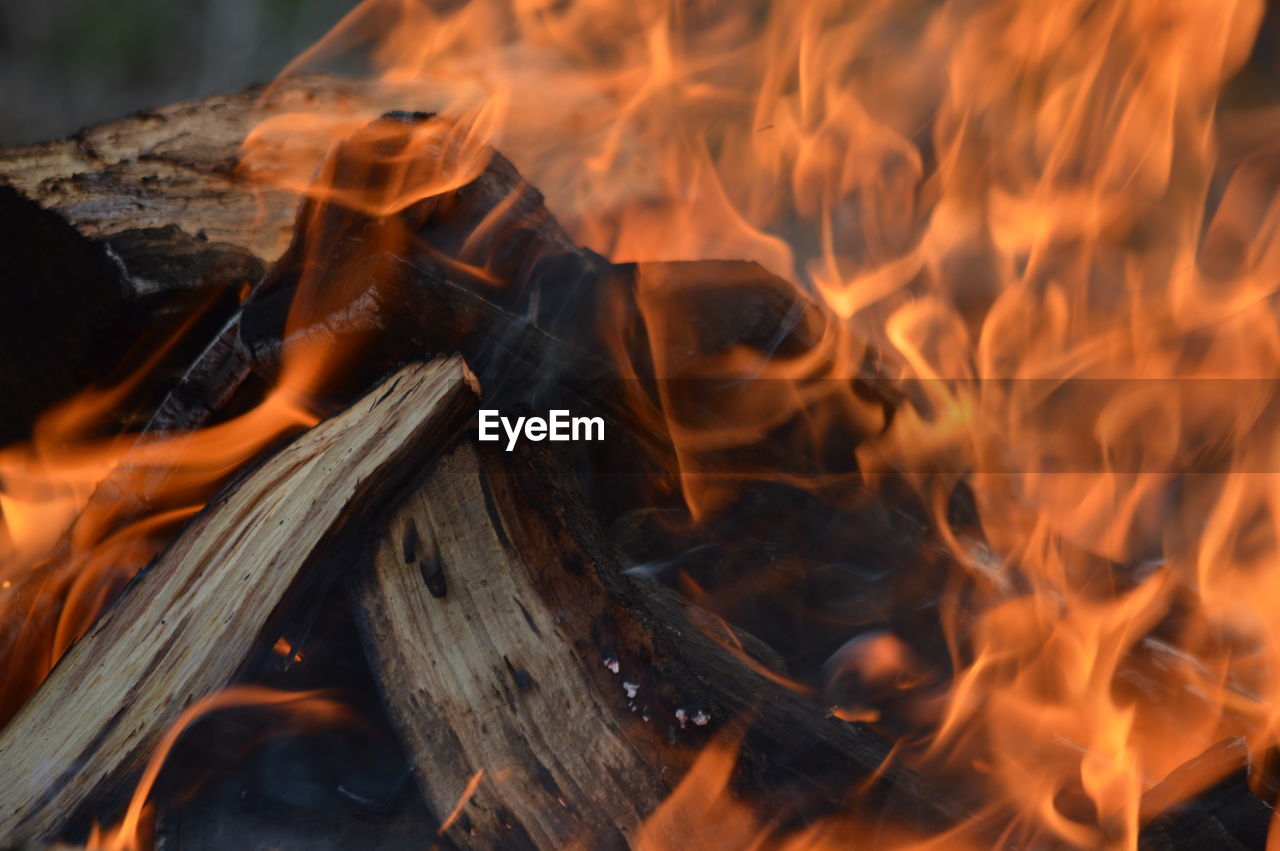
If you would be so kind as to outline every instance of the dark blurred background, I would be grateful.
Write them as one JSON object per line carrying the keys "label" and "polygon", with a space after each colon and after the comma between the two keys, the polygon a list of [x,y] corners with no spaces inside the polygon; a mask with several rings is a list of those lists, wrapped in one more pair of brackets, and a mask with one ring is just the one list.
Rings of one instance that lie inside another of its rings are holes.
{"label": "dark blurred background", "polygon": [[319,38],[356,4],[356,0],[0,0],[0,146],[68,135],[85,126],[138,110],[224,91],[232,91],[272,79],[287,62]]}

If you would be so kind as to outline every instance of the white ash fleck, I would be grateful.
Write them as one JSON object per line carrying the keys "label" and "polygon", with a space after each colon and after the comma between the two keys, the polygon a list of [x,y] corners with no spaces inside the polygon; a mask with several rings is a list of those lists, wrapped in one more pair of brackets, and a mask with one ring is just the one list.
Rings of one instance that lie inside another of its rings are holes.
{"label": "white ash fleck", "polygon": [[620,672],[620,662],[615,658],[609,657],[604,660],[604,666],[610,670],[615,675]]}
{"label": "white ash fleck", "polygon": [[686,710],[682,708],[678,708],[675,713],[675,717],[679,724],[681,729],[685,729],[688,716]]}
{"label": "white ash fleck", "polygon": [[1007,570],[1000,557],[984,542],[961,536],[958,540],[962,550],[956,553],[965,564],[976,572],[985,576],[1000,588],[1008,591],[1011,587],[1011,580]]}
{"label": "white ash fleck", "polygon": [[624,681],[623,685],[626,695],[629,700],[633,700],[637,695],[639,688],[639,684],[626,681]]}
{"label": "white ash fleck", "polygon": [[702,710],[698,710],[690,719],[695,726],[704,726],[708,724],[711,719],[709,714]]}

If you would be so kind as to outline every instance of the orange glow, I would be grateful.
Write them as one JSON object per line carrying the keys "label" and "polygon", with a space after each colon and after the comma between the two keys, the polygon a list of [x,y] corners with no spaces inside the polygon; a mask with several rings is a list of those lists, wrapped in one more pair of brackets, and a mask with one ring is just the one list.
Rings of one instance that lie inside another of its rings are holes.
{"label": "orange glow", "polygon": [[[635,416],[672,439],[670,482],[696,523],[716,517],[749,479],[848,494],[892,480],[911,485],[954,564],[941,613],[950,659],[935,671],[889,636],[850,649],[836,673],[914,704],[894,758],[963,781],[986,796],[982,818],[1013,844],[1135,848],[1150,810],[1142,795],[1222,738],[1241,736],[1256,757],[1280,741],[1280,399],[1280,206],[1275,107],[1251,107],[1240,80],[1264,12],[1261,0],[942,0],[742,0],[469,0],[365,0],[290,71],[363,53],[381,93],[344,114],[297,111],[270,117],[245,140],[244,174],[312,198],[310,229],[333,207],[355,209],[379,222],[370,249],[396,253],[411,245],[414,204],[443,198],[483,172],[494,145],[510,157],[578,243],[638,269],[623,304],[636,306],[658,388],[633,400]],[[105,603],[228,471],[315,415],[300,400],[358,353],[303,338],[289,343],[279,389],[256,411],[193,435],[136,442],[87,436],[118,396],[93,392],[50,413],[31,444],[0,453],[0,603],[6,623],[21,622],[0,698],[11,712]],[[782,843],[765,802],[739,800],[729,791],[737,746],[713,743],[636,839],[646,849],[698,840],[737,848]],[[768,293],[748,317],[786,305],[790,326],[728,341],[709,338],[704,313],[735,310]],[[307,257],[289,328],[346,296],[323,290],[323,257]],[[868,825],[836,817],[784,837],[799,848],[865,841]],[[656,261],[751,259],[768,271],[726,281]],[[451,264],[489,286],[507,284],[476,248],[490,237],[482,224]],[[642,373],[626,336],[636,316],[603,315],[624,377]],[[899,399],[892,417],[854,388],[872,362]],[[416,123],[369,123],[388,100],[436,113]],[[142,521],[91,495],[107,486],[149,502]],[[876,847],[955,847],[959,835],[896,840],[877,826]],[[860,704],[832,709],[849,723],[881,723],[882,709]],[[740,454],[774,440],[797,461],[793,466]],[[692,399],[674,379],[717,379],[724,391]],[[1221,765],[1179,779],[1182,797],[1212,784]],[[976,522],[953,529],[952,502],[971,496]],[[809,463],[836,436],[848,465]]]}
{"label": "orange glow", "polygon": [[302,651],[295,651],[293,646],[284,636],[280,636],[272,647],[272,652],[283,660],[290,662],[301,662],[305,659]]}
{"label": "orange glow", "polygon": [[104,830],[95,826],[85,847],[94,851],[141,851],[153,847],[150,798],[156,780],[171,750],[187,729],[211,713],[229,709],[252,707],[265,707],[282,716],[291,729],[338,723],[349,719],[349,709],[317,692],[284,692],[257,686],[234,686],[203,698],[190,705],[168,729],[150,758],[121,822],[113,828]]}
{"label": "orange glow", "polygon": [[647,820],[633,841],[635,851],[652,851],[680,847],[743,849],[757,847],[758,828],[752,810],[746,803],[736,800],[727,789],[736,760],[739,742],[732,740],[715,740],[702,752],[671,795]]}
{"label": "orange glow", "polygon": [[[957,564],[945,617],[953,670],[940,704],[917,714],[929,743],[918,765],[967,772],[1019,840],[1136,846],[1143,792],[1222,737],[1242,735],[1256,754],[1280,740],[1280,541],[1275,533],[1280,493],[1274,378],[1280,369],[1275,283],[1280,277],[1272,136],[1274,111],[1222,107],[1222,94],[1248,57],[1263,11],[1258,0],[913,3],[908,0],[753,2],[475,0],[438,9],[414,0],[367,0],[295,66],[301,70],[362,48],[386,93],[440,115],[409,134],[450,166],[421,176],[397,154],[387,166],[410,177],[392,190],[308,182],[318,157],[282,175],[266,162],[270,150],[326,151],[369,116],[290,115],[259,129],[247,150],[249,170],[377,214],[400,210],[477,172],[491,143],[509,155],[577,240],[617,261],[640,261],[634,296],[660,377],[734,379],[731,393],[692,405],[673,384],[635,402],[637,416],[661,423],[675,444],[673,477],[696,521],[715,515],[745,478],[825,488],[857,486],[851,474],[724,463],[736,450],[774,439],[784,425],[801,455],[833,432],[857,436],[858,476],[872,485],[894,475],[913,484]],[[723,281],[687,280],[650,260],[753,259],[788,282],[799,330],[773,347],[708,341],[689,305]],[[906,395],[892,420],[849,388],[871,352]],[[926,676],[919,663],[887,645],[862,656],[851,673],[907,687]],[[948,504],[961,484],[974,494],[979,528],[950,529]],[[711,748],[690,777],[721,781],[727,752]],[[757,824],[741,806],[719,802],[725,819]],[[664,806],[652,825],[677,818]]]}
{"label": "orange glow", "polygon": [[0,617],[9,627],[0,638],[0,652],[19,663],[6,666],[0,676],[0,723],[11,716],[64,652],[90,626],[98,614],[226,477],[258,452],[287,435],[316,423],[316,417],[297,401],[305,384],[280,385],[260,406],[239,417],[189,434],[99,437],[95,433],[132,390],[139,377],[108,391],[90,390],[54,408],[41,418],[31,442],[0,449]]}
{"label": "orange glow", "polygon": [[466,806],[474,795],[485,775],[485,770],[481,769],[474,773],[466,785],[454,807],[438,828],[438,835],[443,836],[458,820]]}

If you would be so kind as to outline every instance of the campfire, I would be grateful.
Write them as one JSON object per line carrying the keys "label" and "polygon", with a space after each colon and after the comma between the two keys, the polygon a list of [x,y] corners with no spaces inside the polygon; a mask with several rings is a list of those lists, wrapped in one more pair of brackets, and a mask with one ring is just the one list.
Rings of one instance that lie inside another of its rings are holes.
{"label": "campfire", "polygon": [[1256,0],[972,1],[366,0],[267,87],[144,111],[52,142],[0,150],[0,246],[9,274],[0,311],[0,659],[0,847],[148,848],[1210,848],[1270,848],[1280,751],[1280,336],[1275,15]]}

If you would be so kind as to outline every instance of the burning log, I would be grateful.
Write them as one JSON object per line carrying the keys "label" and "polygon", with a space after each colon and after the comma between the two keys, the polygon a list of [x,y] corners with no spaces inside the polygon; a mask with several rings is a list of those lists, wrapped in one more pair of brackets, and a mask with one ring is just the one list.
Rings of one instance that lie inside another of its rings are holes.
{"label": "burning log", "polygon": [[720,623],[622,574],[606,539],[566,478],[548,458],[519,458],[462,443],[441,457],[430,477],[385,521],[371,560],[350,581],[363,636],[387,705],[408,749],[424,794],[442,818],[468,790],[449,836],[464,847],[493,847],[505,838],[543,849],[581,842],[591,847],[622,847],[688,764],[689,754],[729,720],[748,721],[754,726],[742,758],[755,774],[780,773],[832,806],[843,797],[848,779],[882,769],[879,803],[887,808],[886,792],[920,825],[949,823],[961,815],[957,804],[887,758],[889,746],[865,728],[829,717],[813,702],[781,686],[761,661],[748,662],[725,649],[734,640]]}
{"label": "burning log", "polygon": [[261,88],[173,104],[88,128],[68,138],[0,150],[0,179],[47,209],[60,214],[86,238],[107,240],[132,231],[152,229],[151,255],[181,251],[186,240],[212,244],[223,243],[265,264],[275,260],[291,240],[297,196],[280,191],[249,192],[236,170],[241,142],[266,110],[298,108],[339,109],[352,103],[361,87],[327,77],[299,77],[268,90]]}
{"label": "burning log", "polygon": [[7,783],[0,795],[0,839],[7,842],[48,836],[77,813],[90,798],[122,782],[186,704],[227,684],[261,641],[273,638],[266,628],[284,600],[309,578],[306,568],[312,555],[332,545],[348,519],[372,511],[456,428],[471,396],[468,377],[460,359],[408,366],[346,411],[309,431],[219,496],[144,573],[137,577],[123,597],[63,659],[35,695],[0,734],[0,765],[23,782]]}
{"label": "burning log", "polygon": [[[918,825],[950,823],[964,808],[891,760],[886,744],[866,728],[829,717],[811,700],[776,683],[766,665],[739,660],[713,637],[729,627],[621,574],[608,543],[564,475],[532,462],[505,460],[461,445],[386,525],[379,554],[354,585],[371,657],[428,799],[443,817],[482,768],[490,773],[471,789],[477,806],[461,808],[470,842],[483,846],[512,830],[540,848],[580,838],[612,845],[631,835],[712,730],[739,718],[753,722],[743,755],[749,774],[788,778],[800,808],[841,804],[850,778],[880,771],[879,804],[905,807]],[[155,429],[192,428],[227,404],[250,368],[271,381],[293,342],[339,341],[351,373],[325,387],[335,408],[366,387],[371,376],[421,352],[463,352],[484,381],[487,401],[536,405],[553,385],[572,386],[585,404],[629,425],[629,400],[617,395],[623,375],[647,381],[671,376],[670,352],[655,350],[646,335],[642,299],[661,299],[661,312],[689,323],[677,342],[685,364],[736,349],[787,355],[814,349],[828,317],[798,289],[750,262],[613,264],[573,244],[509,162],[494,154],[475,181],[384,217],[318,199],[304,205],[293,244],[152,420]],[[230,680],[293,585],[302,581],[308,554],[336,535],[354,495],[325,500],[324,516],[286,518],[289,542],[248,517],[242,495],[304,488],[278,457],[216,502],[77,646],[0,738],[0,757],[35,762],[88,758],[88,766],[5,800],[0,836],[42,836],[123,775],[167,720],[167,705]],[[328,164],[360,183],[362,146],[380,151],[429,117],[397,114],[375,123]],[[264,584],[252,608],[221,624],[243,558],[287,560],[289,569],[248,572]],[[175,641],[180,669],[138,673],[128,660]],[[398,480],[389,466],[398,449],[381,442],[384,465],[361,480],[361,492],[386,493]],[[120,664],[101,696],[67,695],[84,673],[103,669]],[[184,231],[162,228],[140,253],[172,254]],[[199,170],[200,192],[225,193],[232,179],[227,169]],[[652,452],[670,451],[660,423],[647,422],[639,435]],[[548,731],[563,726],[565,706],[581,707],[573,741],[561,742]],[[78,227],[119,240],[111,221],[80,217]],[[509,736],[491,742],[480,718],[503,717]],[[175,613],[207,598],[209,614],[187,622]],[[123,505],[121,494],[103,486],[94,503]],[[311,433],[337,433],[355,414],[349,413]],[[219,238],[244,247],[229,217]],[[391,440],[361,427],[346,440]],[[218,540],[234,528],[244,528],[242,544]],[[375,430],[392,409],[385,405],[366,425]],[[33,732],[47,718],[60,740]],[[200,121],[177,109],[165,122]],[[207,570],[197,587],[183,584],[198,568]],[[62,735],[71,716],[83,733]],[[178,181],[162,190],[182,193],[192,185]],[[312,470],[336,472],[317,455]],[[483,569],[491,585],[469,583]],[[310,435],[296,446],[322,447]],[[122,202],[98,199],[111,212]]]}
{"label": "burning log", "polygon": [[10,284],[6,289],[5,309],[0,312],[0,356],[6,364],[27,363],[28,369],[0,372],[0,398],[5,399],[0,419],[0,445],[28,435],[36,416],[55,402],[71,394],[81,383],[80,371],[106,326],[116,317],[126,299],[125,288],[108,256],[59,217],[25,198],[11,188],[0,186],[0,259]]}
{"label": "burning log", "polygon": [[[633,670],[609,673],[620,661],[600,654],[590,628],[595,600],[578,596],[584,582],[562,572],[561,563],[573,563],[579,577],[586,568],[572,530],[547,527],[532,503],[512,492],[514,482],[494,460],[465,441],[440,458],[429,479],[386,519],[373,558],[351,581],[359,623],[387,705],[406,745],[425,796],[443,820],[475,776],[480,778],[449,834],[467,847],[495,847],[506,839],[524,847],[553,848],[579,841],[590,847],[619,847],[663,797],[663,783],[649,755],[628,739],[617,710],[626,680],[639,678]],[[543,600],[536,579],[540,574],[551,582],[562,582],[560,606]]]}

